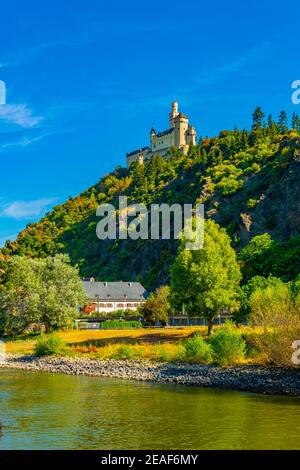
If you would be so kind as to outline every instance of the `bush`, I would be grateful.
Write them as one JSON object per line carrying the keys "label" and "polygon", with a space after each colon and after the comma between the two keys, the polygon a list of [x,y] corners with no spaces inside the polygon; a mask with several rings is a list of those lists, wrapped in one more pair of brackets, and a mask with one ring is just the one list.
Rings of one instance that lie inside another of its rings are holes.
{"label": "bush", "polygon": [[185,350],[182,344],[182,343],[177,342],[179,343],[166,343],[162,344],[160,343],[153,345],[154,357],[152,358],[159,361],[168,362],[180,361],[185,358]]}
{"label": "bush", "polygon": [[250,298],[251,320],[253,326],[261,327],[261,332],[252,335],[252,343],[263,356],[266,361],[272,364],[279,365],[292,366],[292,343],[300,338],[300,295],[296,292],[292,291],[289,284],[285,284],[282,282],[275,285],[270,285],[264,289],[260,288],[253,292]]}
{"label": "bush", "polygon": [[246,348],[246,344],[243,338],[241,333],[237,331],[233,324],[227,323],[225,326],[216,330],[211,337],[210,342],[211,346],[213,350],[213,359],[218,365],[225,366],[231,365],[239,361],[245,357]]}
{"label": "bush", "polygon": [[53,334],[49,335],[42,335],[37,341],[35,345],[34,352],[36,356],[46,356],[60,354],[63,352],[66,347],[66,345],[64,341],[58,336]]}
{"label": "bush", "polygon": [[128,345],[123,345],[119,346],[113,356],[117,359],[133,359],[135,354],[132,347]]}
{"label": "bush", "polygon": [[192,338],[187,339],[183,342],[184,350],[184,358],[190,361],[201,362],[206,363],[211,362],[212,358],[212,354],[211,347],[199,334],[195,334]]}
{"label": "bush", "polygon": [[107,320],[101,323],[101,329],[124,329],[141,328],[141,323],[138,321],[113,320]]}
{"label": "bush", "polygon": [[255,208],[259,201],[259,200],[251,198],[247,200],[246,204],[248,209],[252,209]]}

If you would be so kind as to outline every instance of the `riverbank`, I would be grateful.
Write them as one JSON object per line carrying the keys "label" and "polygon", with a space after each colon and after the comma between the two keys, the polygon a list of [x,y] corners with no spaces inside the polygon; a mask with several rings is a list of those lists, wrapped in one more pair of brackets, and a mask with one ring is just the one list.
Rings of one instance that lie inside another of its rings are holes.
{"label": "riverbank", "polygon": [[41,371],[53,373],[61,373],[71,375],[84,375],[96,377],[106,377],[177,384],[254,392],[256,393],[295,396],[300,396],[300,369],[272,367],[252,365],[242,365],[223,368],[209,365],[170,363],[162,363],[147,361],[123,360],[102,360],[89,358],[59,357],[52,356],[39,358],[32,356],[20,356],[8,354],[4,363],[0,363],[0,368],[18,369],[32,371]]}

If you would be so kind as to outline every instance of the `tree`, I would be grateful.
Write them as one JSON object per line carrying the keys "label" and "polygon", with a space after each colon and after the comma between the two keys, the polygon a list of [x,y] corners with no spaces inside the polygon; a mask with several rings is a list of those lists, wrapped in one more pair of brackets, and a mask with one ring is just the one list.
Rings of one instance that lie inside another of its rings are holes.
{"label": "tree", "polygon": [[173,305],[178,309],[182,310],[183,305],[187,314],[191,317],[198,315],[204,316],[208,323],[208,335],[212,334],[213,320],[222,313],[224,309],[233,313],[238,307],[238,287],[241,279],[241,275],[235,252],[230,243],[230,238],[225,230],[219,227],[214,221],[208,220],[205,225],[204,236],[204,245],[202,249],[189,251],[185,247],[185,241],[184,236],[179,248],[179,253],[171,269],[171,297]]}
{"label": "tree", "polygon": [[161,322],[159,323],[166,324],[168,321],[168,314],[170,310],[169,298],[170,290],[168,286],[162,286],[155,290],[155,294],[150,294],[149,298],[146,302],[141,309],[141,312],[145,321],[152,323]]}
{"label": "tree", "polygon": [[298,114],[294,113],[293,112],[292,119],[292,129],[296,131],[297,132],[299,132],[300,130],[300,119]]}
{"label": "tree", "polygon": [[246,319],[250,316],[251,310],[251,297],[253,293],[259,289],[263,290],[272,287],[281,286],[282,282],[280,278],[275,277],[270,274],[267,278],[262,276],[255,276],[250,279],[246,284],[242,286],[240,293],[240,301],[241,305],[237,316],[239,321]]}
{"label": "tree", "polygon": [[268,254],[276,244],[272,239],[269,233],[264,233],[264,234],[253,237],[247,245],[240,251],[239,257],[242,262],[243,279],[247,281],[257,274],[261,272],[263,275],[265,272],[265,265],[268,260]]}
{"label": "tree", "polygon": [[279,132],[284,133],[286,133],[288,129],[287,122],[287,115],[285,111],[281,111],[279,116],[278,123],[278,128]]}
{"label": "tree", "polygon": [[273,119],[271,113],[268,117],[268,131],[269,135],[273,138],[275,137],[277,132],[277,128],[276,124]]}
{"label": "tree", "polygon": [[253,130],[257,130],[261,128],[262,126],[262,121],[264,117],[264,113],[261,108],[261,107],[257,106],[252,115],[253,125],[252,123],[252,128]]}
{"label": "tree", "polygon": [[70,326],[76,317],[79,305],[84,305],[86,301],[81,281],[77,269],[71,266],[67,255],[57,255],[53,258],[37,259],[15,256],[8,260],[4,276],[4,287],[0,295],[0,315],[6,333],[13,334],[22,333],[31,323],[39,323],[44,325],[46,332]]}

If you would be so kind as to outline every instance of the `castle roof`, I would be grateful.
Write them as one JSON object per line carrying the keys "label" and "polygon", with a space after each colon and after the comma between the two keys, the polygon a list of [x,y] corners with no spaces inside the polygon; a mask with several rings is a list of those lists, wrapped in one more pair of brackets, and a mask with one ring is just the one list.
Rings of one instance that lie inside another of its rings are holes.
{"label": "castle roof", "polygon": [[145,146],[147,147],[140,148],[133,151],[127,153],[127,157],[132,156],[139,153],[144,151],[147,150],[151,150],[149,146]]}
{"label": "castle roof", "polygon": [[170,134],[174,131],[174,128],[170,128],[170,129],[160,132],[156,134],[156,137],[160,137]]}

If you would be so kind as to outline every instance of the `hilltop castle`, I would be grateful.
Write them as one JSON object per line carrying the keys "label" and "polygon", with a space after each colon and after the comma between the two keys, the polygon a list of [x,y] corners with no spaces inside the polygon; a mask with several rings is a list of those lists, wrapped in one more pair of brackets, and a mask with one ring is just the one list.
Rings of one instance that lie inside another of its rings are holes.
{"label": "hilltop castle", "polygon": [[134,160],[142,163],[146,160],[150,159],[153,155],[160,155],[164,156],[170,147],[175,147],[182,150],[184,154],[187,154],[190,145],[196,145],[196,132],[193,126],[189,125],[189,120],[187,116],[180,112],[178,112],[178,102],[172,102],[172,110],[169,114],[169,129],[158,133],[156,133],[153,127],[150,132],[150,147],[148,146],[133,151],[126,154],[126,163],[128,168]]}

